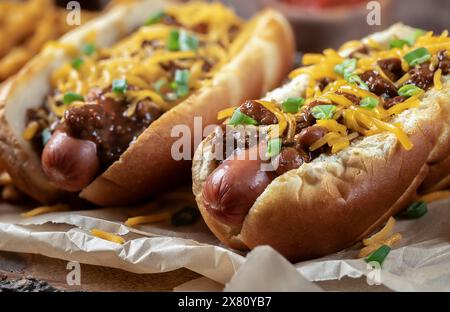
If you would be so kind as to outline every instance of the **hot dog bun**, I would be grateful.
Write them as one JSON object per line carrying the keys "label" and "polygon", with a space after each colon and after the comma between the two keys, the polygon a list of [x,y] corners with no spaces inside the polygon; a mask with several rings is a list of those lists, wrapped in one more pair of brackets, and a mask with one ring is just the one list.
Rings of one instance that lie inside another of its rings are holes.
{"label": "hot dog bun", "polygon": [[[171,144],[178,139],[171,137],[172,125],[187,125],[192,131],[194,116],[202,116],[203,125],[214,123],[218,111],[230,105],[235,105],[246,98],[259,96],[280,82],[292,66],[294,55],[293,35],[288,22],[283,16],[272,10],[267,10],[256,16],[242,31],[245,41],[243,48],[214,76],[210,85],[200,89],[190,96],[186,100],[164,114],[149,126],[115,163],[79,193],[81,197],[99,205],[119,205],[132,203],[170,187],[185,176],[189,176],[190,161],[175,161],[171,156]],[[49,79],[51,73],[62,64],[68,61],[68,53],[64,47],[70,45],[80,48],[85,37],[94,31],[97,35],[95,44],[100,47],[109,46],[134,30],[148,19],[149,14],[168,5],[171,1],[147,0],[119,6],[104,16],[70,33],[61,39],[60,43],[47,48],[4,87],[0,95],[0,153],[6,164],[8,170],[20,189],[38,201],[49,202],[61,200],[68,194],[62,191],[49,182],[42,169],[39,156],[22,137],[25,125],[25,116],[27,109],[41,105],[50,90]]]}
{"label": "hot dog bun", "polygon": [[[406,207],[415,197],[418,189],[424,180],[438,181],[448,176],[448,160],[450,153],[450,78],[444,78],[442,91],[432,89],[426,93],[419,107],[407,110],[396,116],[395,122],[400,122],[414,145],[411,151],[404,150],[396,137],[388,133],[382,133],[357,139],[348,147],[334,155],[323,154],[309,163],[304,164],[297,169],[289,171],[273,180],[251,207],[242,224],[237,226],[230,226],[215,218],[205,206],[202,194],[203,187],[207,178],[217,166],[211,149],[214,133],[205,139],[197,150],[192,170],[193,178],[193,190],[200,210],[206,222],[214,234],[227,245],[238,249],[253,248],[259,245],[269,244],[292,261],[297,261],[322,256],[350,246],[372,232],[390,217]],[[296,94],[302,94],[307,86],[307,76],[298,76],[286,85],[268,94],[265,98],[281,101]],[[412,32],[412,28],[397,23],[386,31],[372,35],[370,38],[380,43],[387,42],[392,38],[404,36]],[[445,172],[437,172],[445,167]]]}

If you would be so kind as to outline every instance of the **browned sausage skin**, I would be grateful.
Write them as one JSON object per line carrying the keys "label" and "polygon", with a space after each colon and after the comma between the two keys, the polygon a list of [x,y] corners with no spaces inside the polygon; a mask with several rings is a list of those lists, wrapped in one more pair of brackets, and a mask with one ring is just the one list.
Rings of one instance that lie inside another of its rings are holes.
{"label": "browned sausage skin", "polygon": [[206,209],[224,223],[231,225],[238,225],[242,223],[249,210],[257,198],[275,177],[275,173],[261,170],[262,161],[260,158],[256,159],[251,159],[250,155],[256,155],[255,151],[260,146],[255,146],[241,152],[243,157],[232,157],[227,159],[214,170],[208,177],[203,188],[203,198]]}
{"label": "browned sausage skin", "polygon": [[64,190],[72,192],[77,192],[89,184],[96,176],[100,168],[100,164],[97,155],[97,148],[95,143],[91,141],[74,138],[62,131],[56,130],[46,145],[42,153],[41,160],[43,170],[50,180],[58,187]]}
{"label": "browned sausage skin", "polygon": [[64,113],[64,118],[60,120],[50,140],[44,147],[41,157],[41,161],[44,171],[50,180],[58,187],[66,191],[75,192],[79,191],[85,187],[101,172],[111,165],[127,149],[129,144],[155,120],[161,115],[155,104],[147,100],[137,103],[135,113],[132,117],[123,116],[127,106],[123,102],[105,98],[102,90],[96,92],[95,97],[91,97],[89,102],[81,106],[70,107]]}

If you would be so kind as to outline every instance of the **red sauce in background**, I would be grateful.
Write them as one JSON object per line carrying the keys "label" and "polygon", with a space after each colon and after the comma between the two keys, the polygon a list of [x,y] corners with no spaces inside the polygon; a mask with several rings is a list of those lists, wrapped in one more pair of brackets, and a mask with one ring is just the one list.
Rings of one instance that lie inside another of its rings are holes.
{"label": "red sauce in background", "polygon": [[361,4],[367,2],[367,0],[281,0],[282,2],[293,5],[316,8],[329,8],[341,6],[348,6]]}

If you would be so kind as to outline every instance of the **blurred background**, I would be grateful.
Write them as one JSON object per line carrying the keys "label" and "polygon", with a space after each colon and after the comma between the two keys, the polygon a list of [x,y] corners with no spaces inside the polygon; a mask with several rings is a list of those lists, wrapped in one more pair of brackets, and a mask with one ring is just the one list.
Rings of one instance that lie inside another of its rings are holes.
{"label": "blurred background", "polygon": [[[275,7],[284,13],[289,19],[295,30],[298,48],[302,51],[320,51],[328,47],[337,47],[345,41],[360,38],[370,33],[386,28],[392,24],[399,21],[412,26],[439,32],[450,27],[450,0],[381,0],[377,1],[357,0],[249,0],[245,1],[235,0],[222,1],[234,7],[238,13],[245,17],[252,15],[256,11],[266,6]],[[369,12],[366,8],[369,2],[379,2],[381,25],[368,25],[367,16]]]}
{"label": "blurred background", "polygon": [[[450,27],[450,0],[387,0],[369,1],[375,4],[373,13],[367,9],[369,0],[219,0],[234,8],[237,13],[245,18],[266,7],[272,7],[278,9],[288,17],[294,29],[296,37],[298,50],[302,52],[320,51],[328,47],[335,48],[347,40],[360,38],[370,33],[381,30],[398,21],[418,27],[439,32]],[[2,40],[0,47],[0,83],[15,73],[49,41],[57,38],[74,27],[66,24],[67,11],[66,6],[70,0],[0,0],[0,36]],[[82,9],[81,19],[83,23],[97,16],[110,9],[119,3],[140,0],[78,0]],[[370,25],[367,21],[368,14],[373,17],[375,12],[379,16],[380,25]]]}
{"label": "blurred background", "polygon": [[[379,3],[381,25],[368,25],[367,18],[369,11],[366,7],[369,0],[220,0],[235,8],[236,12],[246,18],[265,7],[273,7],[283,12],[290,20],[295,30],[299,51],[320,51],[327,47],[337,47],[343,42],[348,40],[362,37],[368,34],[385,28],[398,21],[417,27],[440,32],[444,29],[450,28],[450,0],[386,0],[370,1]],[[102,8],[108,5],[109,0],[81,0],[82,7],[90,10]],[[59,5],[64,6],[69,0],[56,0]]]}

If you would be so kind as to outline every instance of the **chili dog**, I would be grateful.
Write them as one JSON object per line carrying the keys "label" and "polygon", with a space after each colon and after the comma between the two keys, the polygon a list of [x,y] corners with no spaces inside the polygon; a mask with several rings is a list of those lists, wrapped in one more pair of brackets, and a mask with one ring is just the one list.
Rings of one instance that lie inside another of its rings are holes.
{"label": "chili dog", "polygon": [[[341,250],[359,241],[412,202],[419,192],[434,187],[448,186],[450,146],[450,41],[447,30],[438,35],[397,24],[383,32],[374,34],[360,41],[350,41],[337,50],[327,49],[321,54],[306,54],[303,58],[303,66],[290,74],[291,81],[284,86],[269,93],[261,100],[246,101],[239,106],[219,113],[218,118],[225,121],[223,136],[231,139],[216,139],[222,131],[217,130],[205,139],[197,149],[192,168],[194,193],[202,215],[212,232],[225,244],[238,249],[247,249],[268,243],[292,261],[317,257]],[[266,145],[268,160],[239,160],[231,156],[239,153],[245,156],[253,147],[248,144],[232,144],[234,152],[222,155],[216,151],[225,144],[242,141],[245,134],[235,135],[237,127],[257,128],[258,144]],[[278,164],[261,178],[261,163]]]}
{"label": "chili dog", "polygon": [[185,4],[175,4],[168,1],[145,0],[121,5],[96,20],[70,33],[57,42],[49,44],[46,49],[5,86],[1,94],[0,132],[2,136],[0,152],[8,171],[20,189],[38,201],[45,202],[61,201],[71,192],[98,205],[119,205],[133,203],[173,186],[185,176],[189,176],[190,161],[175,161],[171,153],[172,144],[179,139],[170,135],[174,125],[186,125],[193,131],[194,116],[202,116],[203,125],[214,123],[217,112],[246,98],[259,96],[279,83],[287,73],[293,63],[294,47],[292,32],[286,19],[275,11],[265,10],[246,23],[225,6],[219,3],[192,2]]}

